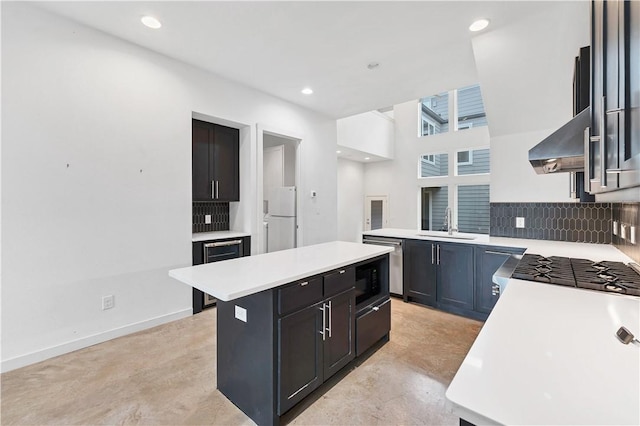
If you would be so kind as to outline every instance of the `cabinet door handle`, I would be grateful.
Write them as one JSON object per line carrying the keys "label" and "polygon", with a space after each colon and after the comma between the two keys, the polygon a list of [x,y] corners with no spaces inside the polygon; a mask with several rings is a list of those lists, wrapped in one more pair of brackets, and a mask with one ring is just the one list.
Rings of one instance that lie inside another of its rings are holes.
{"label": "cabinet door handle", "polygon": [[432,245],[432,253],[431,251],[432,257],[432,266],[435,262],[435,248],[433,243]]}
{"label": "cabinet door handle", "polygon": [[212,180],[211,183],[211,198],[214,199],[216,198],[215,193],[215,181]]}
{"label": "cabinet door handle", "polygon": [[325,304],[323,303],[322,307],[318,308],[322,311],[322,328],[319,332],[322,336],[322,340],[325,341],[326,339],[326,332],[325,334],[326,325],[325,327],[326,321],[326,317]]}
{"label": "cabinet door handle", "polygon": [[437,248],[437,265],[440,265],[440,246],[438,243]]}
{"label": "cabinet door handle", "polygon": [[379,311],[379,307],[377,306],[375,306],[371,308],[373,309],[371,310],[375,311]]}
{"label": "cabinet door handle", "polygon": [[606,114],[613,114],[620,113],[624,111],[624,109],[623,107],[620,107],[616,108],[609,110],[606,111]]}
{"label": "cabinet door handle", "polygon": [[339,273],[341,274],[343,274],[347,271],[343,270],[340,270]]}
{"label": "cabinet door handle", "polygon": [[216,199],[220,198],[219,197],[219,181],[216,180]]}
{"label": "cabinet door handle", "polygon": [[309,284],[309,282],[307,281],[300,283],[300,286],[305,286]]}
{"label": "cabinet door handle", "polygon": [[328,303],[328,326],[329,338],[331,338],[332,334],[332,302],[331,299]]}
{"label": "cabinet door handle", "polygon": [[607,187],[606,160],[606,136],[607,132],[605,106],[606,108],[606,96],[602,96],[601,103],[602,101],[601,109],[600,124],[601,128],[600,143],[600,185],[603,189]]}
{"label": "cabinet door handle", "polygon": [[590,138],[590,127],[586,127],[584,133],[584,191],[591,192],[590,180],[591,176],[591,170],[590,161],[591,163],[590,154],[591,147]]}

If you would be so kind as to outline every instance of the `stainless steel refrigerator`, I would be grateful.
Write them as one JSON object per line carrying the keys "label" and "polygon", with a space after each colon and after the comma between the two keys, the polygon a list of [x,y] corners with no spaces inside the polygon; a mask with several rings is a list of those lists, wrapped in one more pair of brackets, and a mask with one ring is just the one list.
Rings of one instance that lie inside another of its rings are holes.
{"label": "stainless steel refrigerator", "polygon": [[296,187],[292,186],[288,187],[282,187],[270,188],[268,196],[268,213],[266,219],[267,225],[267,252],[271,252],[288,249],[296,247]]}

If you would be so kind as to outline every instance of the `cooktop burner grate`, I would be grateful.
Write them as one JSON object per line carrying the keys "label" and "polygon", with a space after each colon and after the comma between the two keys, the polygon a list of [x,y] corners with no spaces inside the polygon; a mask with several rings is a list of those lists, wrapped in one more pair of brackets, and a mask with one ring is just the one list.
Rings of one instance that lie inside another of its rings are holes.
{"label": "cooktop burner grate", "polygon": [[545,257],[533,254],[525,254],[520,261],[512,274],[512,278],[535,281],[588,289],[640,296],[640,274],[630,267],[620,262],[613,262],[609,261],[595,262],[585,259],[578,259],[559,257]]}

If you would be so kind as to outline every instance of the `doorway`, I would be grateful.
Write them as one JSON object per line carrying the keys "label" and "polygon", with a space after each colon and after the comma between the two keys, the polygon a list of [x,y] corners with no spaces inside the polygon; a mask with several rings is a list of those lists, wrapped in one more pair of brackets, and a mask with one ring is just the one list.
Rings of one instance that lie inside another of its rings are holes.
{"label": "doorway", "polygon": [[380,229],[388,226],[388,202],[386,194],[385,196],[365,196],[365,219],[364,223],[365,231]]}
{"label": "doorway", "polygon": [[291,138],[276,134],[263,132],[262,171],[262,198],[261,202],[262,214],[262,232],[261,239],[262,243],[261,252],[266,253],[298,247],[298,231],[299,227],[298,212],[298,181],[297,153],[299,141]]}

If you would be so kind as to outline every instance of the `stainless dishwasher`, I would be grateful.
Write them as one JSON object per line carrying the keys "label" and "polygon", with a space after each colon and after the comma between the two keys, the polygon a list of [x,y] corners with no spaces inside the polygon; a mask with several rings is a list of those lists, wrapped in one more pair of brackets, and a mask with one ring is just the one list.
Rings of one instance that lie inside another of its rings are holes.
{"label": "stainless dishwasher", "polygon": [[369,244],[393,247],[394,251],[390,253],[389,260],[389,275],[390,293],[393,295],[403,297],[403,240],[393,238],[381,237],[363,236],[363,244]]}

